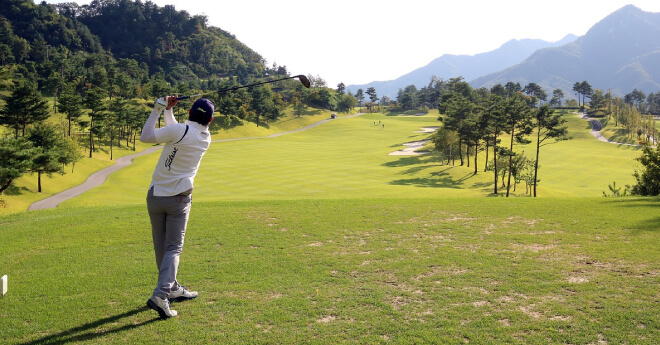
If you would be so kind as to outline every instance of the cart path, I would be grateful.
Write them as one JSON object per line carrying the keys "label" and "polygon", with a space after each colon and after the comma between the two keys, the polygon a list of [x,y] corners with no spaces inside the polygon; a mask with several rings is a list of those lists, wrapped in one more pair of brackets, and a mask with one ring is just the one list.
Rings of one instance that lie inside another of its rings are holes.
{"label": "cart path", "polygon": [[[72,188],[63,191],[41,200],[35,202],[30,205],[28,211],[55,208],[61,203],[78,196],[83,193],[104,183],[109,175],[131,164],[134,158],[153,153],[164,147],[161,145],[149,148],[137,153],[122,157],[117,159],[115,164],[91,174],[84,183]],[[273,138],[310,129],[321,125],[334,119],[329,118],[298,129],[277,133],[262,137],[250,137],[227,139],[220,139],[211,142],[225,142],[239,140]],[[357,117],[366,113],[357,113],[357,114],[341,117],[333,120]]]}
{"label": "cart path", "polygon": [[[580,118],[588,120],[590,123],[592,128],[590,132],[595,138],[603,142],[620,145],[631,146],[642,146],[638,144],[624,143],[619,142],[611,141],[603,136],[600,132],[603,126],[600,121],[589,117],[583,114],[578,114]],[[652,142],[655,139],[651,138]]]}

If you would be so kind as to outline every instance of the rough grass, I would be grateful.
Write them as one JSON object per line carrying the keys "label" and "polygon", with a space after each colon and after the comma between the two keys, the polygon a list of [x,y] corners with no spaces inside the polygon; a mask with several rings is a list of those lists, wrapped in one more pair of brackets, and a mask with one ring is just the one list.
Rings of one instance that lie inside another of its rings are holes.
{"label": "rough grass", "polygon": [[423,199],[383,199],[205,202],[194,202],[178,279],[201,294],[196,300],[173,305],[181,316],[160,322],[153,311],[143,308],[157,279],[146,211],[143,206],[83,207],[0,216],[0,273],[9,275],[9,294],[0,300],[0,331],[6,344],[114,343],[227,343],[244,344],[413,343],[610,344],[657,344],[660,340],[657,311],[660,264],[657,211],[658,199],[554,198],[431,198]]}

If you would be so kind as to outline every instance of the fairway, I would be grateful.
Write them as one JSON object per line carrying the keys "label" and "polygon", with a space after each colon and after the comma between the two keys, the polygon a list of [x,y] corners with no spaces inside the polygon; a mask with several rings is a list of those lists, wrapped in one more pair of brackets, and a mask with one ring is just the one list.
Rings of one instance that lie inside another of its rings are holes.
{"label": "fairway", "polygon": [[[482,196],[488,194],[491,175],[483,173],[473,177],[469,169],[456,166],[444,166],[433,156],[389,156],[391,152],[402,149],[407,142],[428,139],[429,133],[421,133],[422,127],[439,125],[436,116],[402,117],[388,117],[378,114],[348,118],[339,118],[308,130],[275,137],[214,142],[202,161],[200,171],[195,181],[195,201],[287,199],[398,197]],[[96,204],[113,204],[142,203],[158,154],[152,154],[135,160],[134,165],[109,177],[107,184],[84,194],[79,198],[63,203],[62,207]],[[112,192],[120,185],[121,193]],[[110,199],[103,195],[114,195]]]}
{"label": "fairway", "polygon": [[[390,156],[391,152],[404,148],[403,143],[427,139],[430,134],[421,132],[422,127],[439,126],[436,116],[385,116],[381,114],[368,114],[358,117],[337,119],[304,131],[279,136],[214,142],[204,158],[195,183],[195,201],[307,199],[443,197],[483,197],[492,193],[492,172],[483,172],[485,153],[480,153],[479,172],[475,176],[473,166],[443,165],[438,154],[415,156]],[[575,114],[567,114],[567,119],[572,140],[547,145],[542,148],[540,162],[538,196],[562,196],[599,197],[614,180],[620,185],[633,184],[634,159],[642,153],[638,147],[620,146],[600,142],[588,133],[588,121],[579,119]],[[136,158],[133,165],[109,176],[107,183],[63,204],[59,207],[76,207],[84,205],[118,205],[143,203],[146,189],[159,153]],[[515,148],[532,158],[535,151],[534,143]],[[514,195],[524,195],[524,184],[520,184]]]}

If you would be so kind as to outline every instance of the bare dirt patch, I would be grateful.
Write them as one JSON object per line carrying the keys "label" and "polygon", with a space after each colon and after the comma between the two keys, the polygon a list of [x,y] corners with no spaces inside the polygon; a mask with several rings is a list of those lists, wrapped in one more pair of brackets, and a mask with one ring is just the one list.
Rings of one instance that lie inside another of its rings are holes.
{"label": "bare dirt patch", "polygon": [[336,316],[332,315],[329,315],[322,318],[316,320],[317,323],[329,323],[335,320],[336,320]]}

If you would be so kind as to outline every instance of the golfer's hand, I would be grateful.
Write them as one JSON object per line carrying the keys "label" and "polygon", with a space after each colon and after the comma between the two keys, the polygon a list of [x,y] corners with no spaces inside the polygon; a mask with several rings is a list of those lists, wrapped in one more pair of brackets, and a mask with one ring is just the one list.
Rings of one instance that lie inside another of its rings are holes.
{"label": "golfer's hand", "polygon": [[179,96],[176,95],[172,96],[168,96],[164,98],[167,100],[167,104],[166,108],[167,110],[171,109],[177,104],[179,100],[176,98]]}
{"label": "golfer's hand", "polygon": [[163,112],[168,105],[167,100],[166,98],[158,98],[154,103],[153,113],[155,113],[159,115]]}

